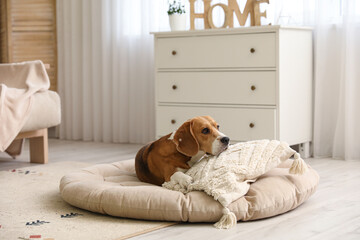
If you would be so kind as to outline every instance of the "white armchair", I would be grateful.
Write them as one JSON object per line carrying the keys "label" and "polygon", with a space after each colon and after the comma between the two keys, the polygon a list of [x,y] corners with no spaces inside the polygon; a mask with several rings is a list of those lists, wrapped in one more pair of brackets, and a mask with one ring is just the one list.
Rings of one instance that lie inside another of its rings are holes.
{"label": "white armchair", "polygon": [[[29,139],[30,155],[30,163],[48,163],[48,128],[60,124],[61,120],[61,116],[60,97],[56,92],[48,90],[43,90],[33,93],[32,98],[31,107],[29,111],[28,116],[22,128],[11,144],[4,151],[14,158],[21,153],[23,140],[27,138]],[[7,87],[17,88],[15,86],[11,86],[8,80]],[[0,84],[2,83],[2,79],[0,75]]]}

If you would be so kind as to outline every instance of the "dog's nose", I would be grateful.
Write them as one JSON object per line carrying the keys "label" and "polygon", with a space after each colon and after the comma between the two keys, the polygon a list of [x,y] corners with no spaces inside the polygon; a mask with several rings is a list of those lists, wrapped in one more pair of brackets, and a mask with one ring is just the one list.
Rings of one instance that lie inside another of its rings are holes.
{"label": "dog's nose", "polygon": [[229,144],[229,140],[231,140],[227,137],[223,137],[223,139],[222,137],[220,141],[224,144],[227,145]]}

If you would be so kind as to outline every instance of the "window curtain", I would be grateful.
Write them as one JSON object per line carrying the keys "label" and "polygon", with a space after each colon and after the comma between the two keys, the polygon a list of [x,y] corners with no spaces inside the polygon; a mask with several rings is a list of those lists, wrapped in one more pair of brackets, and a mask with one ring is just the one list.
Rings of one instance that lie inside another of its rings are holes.
{"label": "window curtain", "polygon": [[319,157],[326,156],[349,160],[360,159],[360,87],[360,2],[356,0],[342,1],[319,1],[316,6],[319,12],[316,16],[315,41],[315,97],[314,120],[314,155]]}
{"label": "window curtain", "polygon": [[276,24],[299,25],[306,25],[314,27],[314,104],[313,153],[315,157],[330,157],[348,160],[360,160],[360,111],[360,65],[360,0],[303,0],[276,0],[270,10],[272,21]]}
{"label": "window curtain", "polygon": [[[154,77],[153,38],[148,32],[153,31],[169,31],[167,13],[167,0],[76,0],[58,0],[58,19],[59,91],[62,97],[63,109],[63,121],[60,128],[60,138],[65,139],[90,140],[94,141],[144,143],[154,138]],[[261,10],[266,10],[268,18],[262,20],[262,24],[306,26],[314,27],[314,127],[313,148],[315,157],[331,157],[345,159],[360,159],[360,109],[359,105],[360,79],[360,0],[270,0],[270,4],[260,4]],[[215,8],[213,13],[215,26],[222,26],[223,15],[221,8]],[[197,1],[194,6],[197,12],[203,12],[203,1]],[[199,29],[204,28],[201,20],[194,24]],[[219,2],[227,4],[227,0],[213,0],[212,5]],[[189,4],[187,0],[182,0],[189,14]],[[245,7],[245,1],[238,1],[241,9]],[[245,26],[249,26],[248,20]]]}
{"label": "window curtain", "polygon": [[154,72],[153,49],[153,36],[149,33],[153,31],[168,30],[167,0],[124,0],[120,1],[114,0],[62,0],[57,2],[58,48],[58,67],[59,91],[62,101],[62,113],[63,117],[59,133],[61,139],[82,140],[122,143],[144,143],[153,139],[154,133]]}

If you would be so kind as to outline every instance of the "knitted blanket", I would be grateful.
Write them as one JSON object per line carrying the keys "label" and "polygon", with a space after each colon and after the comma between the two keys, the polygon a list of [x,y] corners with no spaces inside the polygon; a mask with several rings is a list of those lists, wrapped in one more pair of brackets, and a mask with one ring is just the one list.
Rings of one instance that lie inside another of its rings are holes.
{"label": "knitted blanket", "polygon": [[[214,226],[218,228],[229,228],[235,225],[237,221],[234,213],[230,212],[227,206],[246,194],[250,187],[250,183],[256,181],[257,178],[287,160],[293,155],[295,159],[289,172],[293,174],[301,174],[306,171],[307,166],[298,153],[289,147],[287,143],[274,140],[259,140],[239,143],[232,145],[218,156],[205,156],[185,173],[177,172],[172,176],[170,181],[163,184],[163,187],[185,193],[196,190],[203,191],[221,203],[224,208],[223,213],[223,217]],[[179,178],[180,174],[184,175]]]}

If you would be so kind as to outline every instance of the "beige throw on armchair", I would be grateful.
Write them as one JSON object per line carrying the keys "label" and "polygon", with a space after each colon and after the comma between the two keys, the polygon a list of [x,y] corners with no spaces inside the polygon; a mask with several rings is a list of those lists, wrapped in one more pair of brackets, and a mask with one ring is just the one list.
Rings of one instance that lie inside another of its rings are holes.
{"label": "beige throw on armchair", "polygon": [[49,89],[50,82],[43,63],[39,61],[32,61],[19,63],[5,64],[0,64],[0,151],[5,151],[15,138],[25,124],[31,110],[33,94],[37,92]]}

